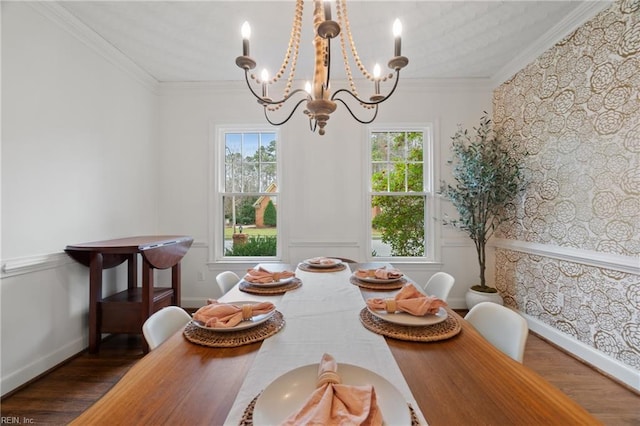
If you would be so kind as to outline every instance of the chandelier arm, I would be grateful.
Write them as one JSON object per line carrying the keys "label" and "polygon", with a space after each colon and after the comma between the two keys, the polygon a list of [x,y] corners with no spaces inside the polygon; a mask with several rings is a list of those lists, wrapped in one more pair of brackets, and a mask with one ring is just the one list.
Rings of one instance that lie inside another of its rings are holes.
{"label": "chandelier arm", "polygon": [[[396,76],[393,87],[389,93],[380,99],[373,101],[366,101],[360,98],[351,91],[347,89],[343,88],[338,90],[332,95],[331,100],[341,100],[336,96],[340,93],[345,92],[351,96],[360,103],[366,105],[374,105],[376,106],[381,103],[385,101],[392,96],[395,91],[399,81],[399,76],[400,70],[396,70]],[[344,101],[341,102],[344,104]]]}
{"label": "chandelier arm", "polygon": [[283,121],[279,122],[275,122],[270,119],[267,113],[267,108],[265,104],[264,106],[264,114],[266,119],[270,124],[275,126],[279,126],[287,122],[292,116],[300,105],[302,103],[307,101],[308,99],[304,98],[297,102],[295,106],[289,114]]}
{"label": "chandelier arm", "polygon": [[357,117],[350,108],[345,101],[339,98],[337,98],[334,100],[341,102],[345,107],[352,117],[357,121],[362,124],[369,124],[373,122],[377,116],[378,110],[378,104],[375,104],[375,112],[372,118],[368,120],[363,120]]}
{"label": "chandelier arm", "polygon": [[265,105],[275,105],[284,103],[297,93],[304,92],[306,96],[303,100],[307,100],[308,95],[304,89],[297,89],[292,92],[286,96],[282,99],[277,101],[273,101],[267,98],[264,98],[256,93],[251,86],[248,75],[248,71],[245,69],[245,80],[250,91],[259,102]]}

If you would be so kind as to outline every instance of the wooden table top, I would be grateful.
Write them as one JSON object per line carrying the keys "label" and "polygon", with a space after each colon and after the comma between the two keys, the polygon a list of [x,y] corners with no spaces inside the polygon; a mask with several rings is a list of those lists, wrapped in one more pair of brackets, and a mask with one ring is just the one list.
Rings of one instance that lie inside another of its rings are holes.
{"label": "wooden table top", "polygon": [[[577,425],[600,424],[597,420],[575,402],[536,373],[500,352],[490,344],[469,324],[454,313],[462,323],[462,330],[457,336],[443,341],[422,343],[385,339],[429,425]],[[228,413],[261,345],[257,343],[235,348],[210,348],[189,343],[180,331],[142,359],[102,398],[75,420],[72,424],[200,424],[223,425]]]}

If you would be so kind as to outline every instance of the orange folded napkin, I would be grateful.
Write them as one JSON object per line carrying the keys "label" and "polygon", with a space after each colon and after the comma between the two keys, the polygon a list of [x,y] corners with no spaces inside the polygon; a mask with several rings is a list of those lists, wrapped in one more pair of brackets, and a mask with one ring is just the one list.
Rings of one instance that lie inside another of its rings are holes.
{"label": "orange folded napkin", "polygon": [[358,269],[356,272],[356,277],[365,278],[390,279],[398,279],[402,277],[403,273],[396,269],[386,269],[386,266],[381,268],[373,269]]}
{"label": "orange folded napkin", "polygon": [[294,413],[287,418],[283,425],[379,425],[383,424],[382,414],[378,406],[375,390],[372,385],[357,386],[340,384],[340,377],[337,373],[338,366],[334,358],[325,352],[320,363],[318,373],[317,388],[311,395],[300,410]]}
{"label": "orange folded napkin", "polygon": [[366,301],[367,306],[373,310],[385,310],[390,313],[399,311],[406,312],[415,316],[423,316],[429,314],[436,314],[441,307],[447,306],[446,302],[435,297],[425,295],[418,291],[416,287],[412,284],[407,284],[397,293],[395,297],[391,299],[371,298]]}
{"label": "orange folded napkin", "polygon": [[272,302],[257,302],[253,304],[244,304],[240,305],[221,303],[213,299],[209,299],[206,306],[199,308],[194,314],[193,319],[200,322],[207,327],[216,328],[229,328],[238,325],[241,321],[250,319],[254,316],[268,313],[276,309]]}
{"label": "orange folded napkin", "polygon": [[277,282],[283,279],[289,278],[295,276],[294,272],[287,271],[277,272],[272,272],[262,267],[259,267],[255,269],[251,269],[247,270],[247,275],[244,277],[245,281],[252,283],[260,283],[264,284],[268,283]]}

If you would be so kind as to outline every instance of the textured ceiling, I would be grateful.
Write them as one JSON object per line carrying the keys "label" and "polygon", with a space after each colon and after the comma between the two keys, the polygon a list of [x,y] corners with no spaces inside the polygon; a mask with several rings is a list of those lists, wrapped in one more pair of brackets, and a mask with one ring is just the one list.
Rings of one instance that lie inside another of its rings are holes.
{"label": "textured ceiling", "polygon": [[[584,2],[578,1],[352,1],[347,5],[353,36],[359,53],[366,67],[371,69],[376,61],[386,65],[393,52],[392,22],[397,16],[403,23],[402,53],[410,59],[409,65],[402,73],[405,78],[493,78],[524,51],[555,35],[554,42],[573,28],[564,28]],[[294,1],[181,1],[171,2],[149,1],[73,1],[58,3],[157,80],[165,82],[241,80],[244,74],[235,66],[235,57],[241,53],[240,26],[246,19],[252,26],[251,55],[257,62],[260,69],[265,67],[273,73],[279,68],[284,56],[293,18]],[[313,69],[311,16],[313,2],[306,0],[303,18],[303,33],[297,76],[301,79],[310,78]],[[336,41],[334,45],[334,72],[342,68],[337,59],[340,44]],[[344,74],[335,73],[335,78],[341,78]]]}

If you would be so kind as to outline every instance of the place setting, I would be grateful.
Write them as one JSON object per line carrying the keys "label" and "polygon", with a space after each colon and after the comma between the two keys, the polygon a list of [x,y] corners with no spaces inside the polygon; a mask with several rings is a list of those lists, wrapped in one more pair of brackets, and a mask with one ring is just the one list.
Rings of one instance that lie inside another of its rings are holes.
{"label": "place setting", "polygon": [[213,299],[209,299],[206,305],[200,308],[193,314],[193,318],[185,327],[183,333],[186,339],[195,344],[212,347],[235,347],[264,340],[280,331],[285,323],[282,313],[277,310],[274,304],[270,302],[238,301],[223,303]]}
{"label": "place setting", "polygon": [[299,269],[304,271],[311,272],[324,273],[341,271],[347,268],[346,264],[339,259],[327,257],[313,257],[315,258],[310,258],[303,261],[298,265]]}
{"label": "place setting", "polygon": [[306,365],[290,370],[274,380],[252,400],[245,410],[240,422],[240,426],[297,425],[362,424],[419,425],[416,413],[397,388],[386,379],[373,371],[352,364],[338,363],[332,355],[324,353],[319,363]]}
{"label": "place setting", "polygon": [[442,340],[450,338],[458,334],[461,330],[461,323],[451,314],[446,302],[436,297],[423,294],[412,284],[406,284],[393,298],[370,298],[366,300],[366,307],[361,310],[359,316],[364,327],[378,334],[402,340],[425,342]]}
{"label": "place setting", "polygon": [[260,266],[256,268],[249,269],[239,284],[239,290],[247,293],[261,295],[279,295],[298,288],[302,285],[302,281],[296,277],[294,272],[290,271],[270,271]]}
{"label": "place setting", "polygon": [[350,282],[355,285],[362,288],[373,290],[385,291],[399,289],[403,287],[408,282],[403,273],[397,269],[384,267],[369,269],[358,269],[350,276]]}

